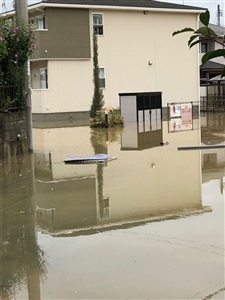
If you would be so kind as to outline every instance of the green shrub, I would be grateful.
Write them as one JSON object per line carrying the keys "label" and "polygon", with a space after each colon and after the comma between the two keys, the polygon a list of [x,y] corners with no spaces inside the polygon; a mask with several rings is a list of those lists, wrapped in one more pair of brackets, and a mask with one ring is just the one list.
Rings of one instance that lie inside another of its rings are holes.
{"label": "green shrub", "polygon": [[[120,114],[120,110],[118,109],[116,109],[109,112],[108,113],[108,127],[123,126],[124,124],[124,117]],[[105,118],[105,112],[102,110],[96,112],[96,116],[95,117],[90,119],[90,127],[102,128],[106,127]]]}
{"label": "green shrub", "polygon": [[6,109],[11,108],[14,106],[14,105],[16,101],[15,99],[11,99],[9,96],[5,99],[1,100],[0,109],[8,110]]}

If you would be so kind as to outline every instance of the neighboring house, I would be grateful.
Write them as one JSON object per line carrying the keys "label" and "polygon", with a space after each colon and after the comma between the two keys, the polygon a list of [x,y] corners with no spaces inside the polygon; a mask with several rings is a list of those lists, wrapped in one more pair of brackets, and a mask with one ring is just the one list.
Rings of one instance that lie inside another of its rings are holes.
{"label": "neighboring house", "polygon": [[190,51],[187,46],[187,35],[172,36],[173,32],[187,26],[197,29],[198,16],[204,9],[189,6],[145,0],[132,1],[128,0],[72,0],[68,1],[58,0],[46,0],[28,7],[29,17],[37,26],[37,49],[30,62],[31,72],[33,120],[80,120],[81,125],[83,120],[88,120],[93,93],[93,72],[92,39],[93,31],[97,33],[98,37],[100,80],[104,95],[106,107],[116,107],[120,105],[120,95],[142,95],[142,100],[147,95],[150,108],[152,99],[157,95],[159,108],[167,108],[168,103],[195,102],[199,101],[199,71],[197,67],[198,55],[198,50],[195,46]]}
{"label": "neighboring house", "polygon": [[[202,37],[201,42],[199,49],[200,55],[199,53],[200,74],[200,79],[202,83],[216,76],[221,74],[223,68],[225,63],[225,61],[224,57],[219,57],[212,59],[204,64],[204,65],[201,64],[201,60],[204,54],[208,51],[213,51],[219,49],[223,49],[223,46],[219,44],[214,41],[207,38],[203,38]],[[209,27],[219,36],[219,40],[224,41],[225,29],[225,27],[220,26],[212,24],[209,24]],[[203,26],[202,22],[201,24],[200,22],[199,27]]]}
{"label": "neighboring house", "polygon": [[[199,49],[199,54],[200,76],[200,88],[201,106],[201,110],[205,111],[214,110],[212,111],[219,110],[224,110],[225,88],[224,81],[221,80],[221,74],[225,64],[225,60],[224,57],[218,57],[211,60],[202,65],[201,62],[202,56],[208,51],[213,51],[219,49],[223,49],[223,45],[221,45],[213,40],[206,38],[202,38],[201,43]],[[212,24],[209,24],[209,27],[219,36],[218,39],[222,42],[224,41],[225,27],[220,26]],[[200,21],[199,27],[203,26]]]}

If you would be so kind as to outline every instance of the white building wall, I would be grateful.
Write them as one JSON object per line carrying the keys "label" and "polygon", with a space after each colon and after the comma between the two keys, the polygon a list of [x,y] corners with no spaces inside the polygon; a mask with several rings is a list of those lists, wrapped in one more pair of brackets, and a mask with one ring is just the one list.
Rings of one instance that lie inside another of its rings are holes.
{"label": "white building wall", "polygon": [[[63,61],[55,60],[49,60],[48,63],[48,90],[39,90],[33,89],[32,94],[32,98],[33,112],[38,113],[64,112],[71,111],[88,111],[92,98],[93,91],[92,72],[92,60],[83,61],[67,60]],[[41,101],[42,105],[39,105]]]}
{"label": "white building wall", "polygon": [[[222,45],[219,44],[211,41],[212,42],[208,42],[208,45],[212,45],[209,47],[208,46],[209,50],[209,51],[214,50],[223,49]],[[210,61],[218,63],[223,64],[225,63],[225,61],[224,57],[217,57],[210,60]],[[204,56],[205,53],[199,53],[199,65],[203,64],[202,63],[202,61],[201,61],[203,56]]]}
{"label": "white building wall", "polygon": [[[105,32],[104,36],[98,38],[99,50],[99,65],[106,67],[106,88],[104,92],[107,105],[114,106],[118,106],[118,93],[135,92],[142,92],[163,91],[163,107],[168,102],[175,102],[198,101],[198,46],[190,50],[187,46],[188,34],[172,37],[172,33],[181,28],[188,26],[195,28],[197,25],[197,15],[170,13],[155,13],[149,12],[146,16],[142,11],[136,12],[118,12],[104,11],[104,28]],[[152,60],[152,65],[148,65],[149,60]]]}
{"label": "white building wall", "polygon": [[[218,57],[211,60],[217,63],[224,64],[225,62],[225,61],[224,57]],[[220,45],[221,44],[216,43],[215,44],[215,50],[222,49],[224,48]]]}

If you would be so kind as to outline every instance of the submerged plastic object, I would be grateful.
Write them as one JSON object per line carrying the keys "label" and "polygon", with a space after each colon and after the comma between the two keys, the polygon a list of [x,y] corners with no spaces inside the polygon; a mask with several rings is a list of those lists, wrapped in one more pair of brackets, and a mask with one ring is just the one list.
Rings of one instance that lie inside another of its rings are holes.
{"label": "submerged plastic object", "polygon": [[97,154],[92,156],[78,157],[68,157],[64,160],[65,164],[80,164],[101,162],[104,162],[108,160],[108,155],[104,154]]}

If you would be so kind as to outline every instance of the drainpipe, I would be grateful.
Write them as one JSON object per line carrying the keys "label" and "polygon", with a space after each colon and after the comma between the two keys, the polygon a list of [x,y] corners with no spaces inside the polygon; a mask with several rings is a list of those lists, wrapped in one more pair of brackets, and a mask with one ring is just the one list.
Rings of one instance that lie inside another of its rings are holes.
{"label": "drainpipe", "polygon": [[[28,142],[28,151],[33,151],[32,131],[32,114],[31,101],[30,86],[29,81],[30,83],[28,72],[28,61],[24,66],[23,74],[25,83],[25,85],[28,91],[26,99],[26,131]],[[18,25],[23,19],[27,24],[28,20],[28,15],[27,0],[15,0],[15,9]]]}

